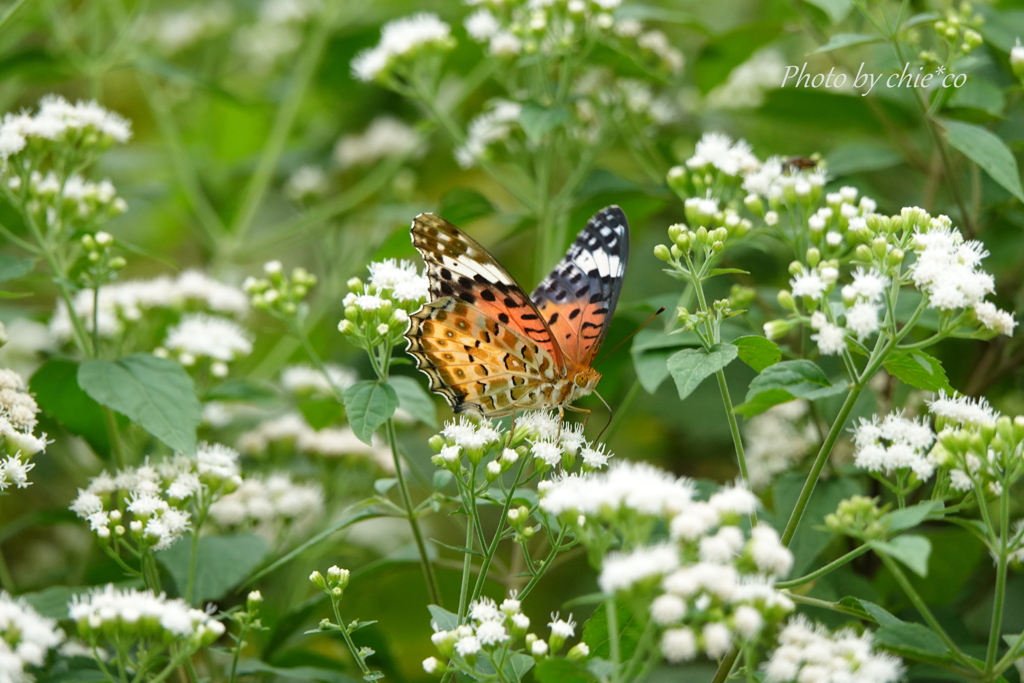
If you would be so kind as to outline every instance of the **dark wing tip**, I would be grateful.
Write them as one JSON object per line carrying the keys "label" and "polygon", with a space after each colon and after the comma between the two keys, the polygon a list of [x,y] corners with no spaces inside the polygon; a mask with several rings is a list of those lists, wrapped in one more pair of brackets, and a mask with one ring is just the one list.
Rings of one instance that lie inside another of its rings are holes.
{"label": "dark wing tip", "polygon": [[592,220],[611,221],[616,221],[628,228],[628,221],[624,212],[618,205],[609,205],[596,213]]}

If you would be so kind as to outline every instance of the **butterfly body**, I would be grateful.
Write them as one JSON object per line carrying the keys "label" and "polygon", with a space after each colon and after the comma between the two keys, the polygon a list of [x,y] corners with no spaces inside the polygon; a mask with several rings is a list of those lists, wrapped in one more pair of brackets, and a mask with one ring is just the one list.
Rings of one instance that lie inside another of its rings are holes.
{"label": "butterfly body", "polygon": [[592,218],[560,263],[530,297],[485,249],[460,230],[434,214],[422,214],[413,220],[413,243],[425,259],[432,299],[411,317],[407,349],[430,380],[430,390],[443,395],[456,412],[472,410],[493,418],[528,410],[562,409],[593,391],[601,376],[591,365],[609,325],[621,285],[628,254],[628,226],[619,207],[607,207]]}

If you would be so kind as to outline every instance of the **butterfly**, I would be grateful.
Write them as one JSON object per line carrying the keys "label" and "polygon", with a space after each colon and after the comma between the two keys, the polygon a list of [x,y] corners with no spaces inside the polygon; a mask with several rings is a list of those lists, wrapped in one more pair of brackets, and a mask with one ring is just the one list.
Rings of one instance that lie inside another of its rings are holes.
{"label": "butterfly", "polygon": [[601,376],[592,365],[609,327],[619,296],[628,259],[629,236],[626,216],[618,206],[608,206],[593,216],[557,265],[529,297],[488,251],[458,228],[435,214],[422,213],[412,221],[412,242],[426,261],[430,300],[411,317],[407,349],[430,380],[430,390],[443,395],[455,412],[474,411],[488,417],[500,417],[526,410],[570,409],[573,401],[593,392]]}

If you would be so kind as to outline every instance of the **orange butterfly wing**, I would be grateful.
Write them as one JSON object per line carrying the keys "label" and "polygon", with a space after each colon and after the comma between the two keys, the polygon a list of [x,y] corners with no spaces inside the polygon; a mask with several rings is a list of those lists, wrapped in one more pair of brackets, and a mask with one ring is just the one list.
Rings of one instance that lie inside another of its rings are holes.
{"label": "orange butterfly wing", "polygon": [[442,394],[456,411],[475,409],[487,415],[507,415],[515,410],[558,403],[552,385],[566,375],[563,354],[541,314],[516,282],[481,245],[453,225],[433,214],[421,214],[414,219],[412,227],[413,244],[425,259],[432,300],[413,315],[407,336],[409,352],[430,380],[431,390]]}
{"label": "orange butterfly wing", "polygon": [[619,207],[613,205],[601,210],[591,218],[560,262],[538,286],[531,297],[552,332],[568,363],[579,368],[590,368],[608,330],[621,290],[629,253],[629,235],[627,217]]}

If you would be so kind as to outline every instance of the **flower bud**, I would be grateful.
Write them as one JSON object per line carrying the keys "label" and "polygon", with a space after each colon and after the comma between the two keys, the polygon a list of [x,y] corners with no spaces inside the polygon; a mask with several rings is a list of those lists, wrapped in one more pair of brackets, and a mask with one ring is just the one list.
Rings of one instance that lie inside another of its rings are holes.
{"label": "flower bud", "polygon": [[327,590],[327,584],[322,574],[318,571],[315,570],[310,574],[309,579],[313,585],[322,590]]}
{"label": "flower bud", "polygon": [[260,605],[263,601],[263,597],[260,591],[254,590],[247,595],[246,608],[249,613],[253,613],[257,611]]}
{"label": "flower bud", "polygon": [[682,258],[683,252],[678,245],[673,244],[670,250],[670,253],[673,258],[677,259]]}
{"label": "flower bud", "polygon": [[872,250],[868,245],[862,244],[856,248],[855,252],[855,256],[857,260],[864,261],[870,261],[872,256]]}
{"label": "flower bud", "polygon": [[767,338],[773,340],[781,338],[787,334],[793,326],[791,322],[786,320],[777,319],[768,322],[764,324],[764,331]]}
{"label": "flower bud", "polygon": [[671,260],[671,253],[669,249],[666,245],[662,244],[657,244],[654,249],[654,253],[655,257],[661,260],[666,262]]}
{"label": "flower bud", "polygon": [[744,204],[748,210],[757,215],[763,217],[765,214],[763,202],[759,196],[755,194],[748,194],[744,200]]}
{"label": "flower bud", "polygon": [[590,654],[589,646],[584,642],[581,641],[569,650],[566,656],[569,660],[576,661],[580,661],[586,659]]}
{"label": "flower bud", "polygon": [[1010,63],[1013,74],[1020,79],[1024,79],[1024,47],[1021,43],[1020,38],[1017,38],[1015,46],[1012,49],[1010,53]]}
{"label": "flower bud", "polygon": [[783,289],[778,292],[777,297],[778,303],[785,309],[793,311],[796,311],[796,304],[792,293],[788,290]]}
{"label": "flower bud", "polygon": [[817,266],[821,258],[821,253],[816,247],[812,247],[807,250],[806,255],[806,259],[808,263],[812,268]]}
{"label": "flower bud", "polygon": [[363,283],[359,277],[353,277],[347,281],[347,286],[351,293],[361,293],[363,290]]}
{"label": "flower bud", "polygon": [[350,577],[350,573],[348,569],[341,568],[336,565],[329,568],[327,578],[330,584],[337,587],[344,588],[348,586]]}
{"label": "flower bud", "polygon": [[667,172],[667,183],[672,190],[681,195],[685,194],[687,179],[687,173],[685,167],[681,166],[674,166]]}
{"label": "flower bud", "polygon": [[436,434],[428,439],[428,444],[435,452],[439,453],[446,445],[446,441],[444,437],[440,434]]}

